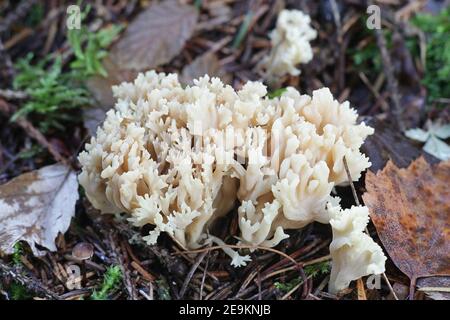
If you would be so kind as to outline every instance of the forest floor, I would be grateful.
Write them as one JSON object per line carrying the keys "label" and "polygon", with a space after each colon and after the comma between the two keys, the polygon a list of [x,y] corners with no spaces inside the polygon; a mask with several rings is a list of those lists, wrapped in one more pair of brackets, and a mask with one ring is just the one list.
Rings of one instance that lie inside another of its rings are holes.
{"label": "forest floor", "polygon": [[[365,122],[376,129],[362,149],[372,161],[371,172],[383,169],[389,159],[403,169],[422,154],[430,164],[439,163],[436,154],[444,153],[442,144],[434,148],[431,155],[422,149],[423,143],[409,139],[402,131],[414,128],[427,128],[450,123],[450,12],[447,1],[417,1],[385,0],[373,1],[381,10],[381,30],[371,30],[366,27],[368,2],[361,0],[328,0],[314,1],[250,0],[182,1],[190,10],[180,18],[182,33],[164,29],[178,27],[162,22],[156,33],[173,38],[174,47],[159,55],[149,42],[143,33],[127,34],[125,29],[134,22],[136,30],[148,30],[148,25],[136,26],[139,13],[153,6],[155,1],[140,0],[92,1],[87,11],[86,1],[82,1],[82,30],[69,34],[66,27],[71,1],[1,1],[0,11],[0,184],[4,184],[17,176],[56,162],[69,164],[75,171],[81,170],[76,157],[108,109],[113,106],[110,85],[135,78],[136,70],[122,70],[113,59],[120,48],[113,45],[123,37],[131,37],[139,50],[155,53],[154,60],[147,64],[135,57],[134,64],[162,71],[179,73],[185,83],[205,73],[219,76],[237,89],[248,80],[261,80],[258,62],[270,49],[269,33],[274,27],[278,12],[283,8],[297,8],[309,14],[318,35],[312,43],[314,59],[301,67],[301,76],[286,76],[273,86],[271,90],[292,86],[305,93],[327,86],[340,102],[348,100]],[[207,250],[195,256],[182,251],[170,237],[162,235],[157,245],[149,246],[141,238],[149,230],[133,228],[121,219],[106,215],[100,216],[81,191],[68,232],[57,237],[55,251],[36,257],[26,243],[18,241],[12,255],[0,255],[0,299],[250,299],[406,299],[410,293],[417,299],[434,298],[425,291],[415,287],[395,262],[388,258],[385,273],[375,288],[368,286],[365,278],[354,282],[349,289],[336,296],[326,291],[330,270],[329,246],[332,234],[329,226],[314,223],[301,230],[289,231],[290,237],[271,251],[254,251],[250,264],[237,270],[230,265],[229,258],[220,250]],[[355,185],[356,200],[350,186],[335,188],[347,207],[361,200],[366,189],[364,175]],[[224,235],[236,234],[237,220],[230,215],[224,219],[218,232]],[[81,285],[77,286],[71,274],[74,265],[81,266]],[[73,255],[75,246],[88,251],[89,258],[82,261]],[[374,225],[370,223],[369,234],[381,244]],[[441,283],[431,283],[421,287],[449,287]],[[162,11],[161,22],[173,13]]]}

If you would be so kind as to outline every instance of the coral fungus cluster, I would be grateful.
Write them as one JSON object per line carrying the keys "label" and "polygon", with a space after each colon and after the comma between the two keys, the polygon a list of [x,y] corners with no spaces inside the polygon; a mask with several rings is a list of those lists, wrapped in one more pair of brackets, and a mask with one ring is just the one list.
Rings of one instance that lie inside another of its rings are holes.
{"label": "coral fungus cluster", "polygon": [[[83,169],[79,179],[93,205],[104,213],[128,212],[130,222],[137,226],[151,224],[156,226],[145,239],[153,245],[161,232],[166,232],[182,246],[190,249],[199,247],[210,241],[223,241],[207,233],[218,218],[230,213],[239,215],[240,243],[252,246],[273,247],[287,237],[286,230],[301,228],[314,221],[332,224],[334,233],[339,235],[349,229],[348,241],[332,242],[332,254],[339,258],[339,270],[345,270],[341,257],[350,256],[352,261],[363,262],[371,267],[359,266],[358,275],[385,270],[379,247],[368,236],[360,234],[366,218],[353,227],[348,225],[353,218],[330,205],[327,211],[327,203],[336,203],[330,194],[334,186],[349,183],[342,160],[345,156],[353,180],[359,179],[361,172],[370,166],[370,162],[359,150],[366,137],[374,131],[363,123],[357,124],[357,112],[346,103],[338,103],[327,88],[314,91],[312,96],[302,95],[293,88],[289,88],[278,98],[268,99],[265,85],[259,82],[249,82],[237,91],[215,78],[203,77],[194,81],[194,85],[183,87],[175,74],[156,73],[151,71],[141,75],[132,83],[124,83],[113,88],[117,101],[115,108],[108,112],[106,119],[79,157]],[[228,250],[234,265],[242,265],[248,259]],[[354,276],[337,276],[339,288]],[[352,249],[364,258],[352,256]],[[355,219],[362,216],[355,212]],[[238,204],[237,212],[232,210]]]}
{"label": "coral fungus cluster", "polygon": [[280,12],[277,20],[276,27],[270,34],[271,44],[271,50],[268,56],[263,59],[261,65],[264,69],[266,73],[266,77],[270,80],[289,74],[295,76],[300,74],[300,70],[297,67],[298,64],[305,64],[312,60],[313,56],[313,51],[310,42],[317,37],[317,32],[310,26],[311,20],[308,15],[299,10],[284,10]]}

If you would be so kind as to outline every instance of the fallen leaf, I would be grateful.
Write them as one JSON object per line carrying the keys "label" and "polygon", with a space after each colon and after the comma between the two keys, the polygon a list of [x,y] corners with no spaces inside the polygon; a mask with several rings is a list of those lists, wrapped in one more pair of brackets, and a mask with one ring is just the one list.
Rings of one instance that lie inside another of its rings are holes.
{"label": "fallen leaf", "polygon": [[366,176],[366,185],[367,191],[363,196],[364,202],[369,208],[371,217],[381,241],[395,265],[411,279],[411,287],[415,284],[417,279],[434,275],[450,275],[450,190],[448,186],[450,179],[450,161],[443,162],[431,167],[422,156],[416,160],[406,169],[399,169],[390,160],[384,169],[376,174],[368,172]]}
{"label": "fallen leaf", "polygon": [[78,198],[78,184],[75,172],[64,165],[56,164],[23,174],[0,186],[0,251],[9,254],[14,253],[14,244],[22,240],[27,242],[36,256],[46,254],[37,248],[36,243],[52,251],[57,251],[54,241],[59,232],[64,233],[69,228],[70,222],[75,212],[75,204]]}
{"label": "fallen leaf", "polygon": [[131,81],[136,77],[137,73],[136,71],[122,70],[107,56],[102,62],[104,67],[108,74],[107,78],[99,75],[89,78],[86,82],[86,86],[96,100],[96,104],[91,107],[83,108],[83,119],[85,128],[86,128],[91,136],[95,135],[98,126],[105,118],[106,112],[114,106],[115,102],[112,92],[112,86],[119,84],[124,81]]}
{"label": "fallen leaf", "polygon": [[392,160],[396,166],[402,168],[406,167],[415,159],[423,155],[429,163],[437,163],[440,161],[433,156],[423,151],[420,144],[418,144],[404,136],[397,126],[393,123],[386,119],[372,118],[365,122],[375,129],[375,133],[367,138],[362,148],[364,153],[370,158],[372,165],[369,169],[373,172],[375,172],[385,167],[388,160]]}
{"label": "fallen leaf", "polygon": [[419,290],[424,291],[426,296],[431,299],[436,300],[450,300],[450,291],[449,293],[450,285],[450,277],[444,277],[436,277],[422,278],[417,280],[417,286]]}
{"label": "fallen leaf", "polygon": [[138,15],[130,24],[124,34],[112,47],[111,54],[112,60],[123,69],[140,70],[151,69],[164,64],[172,60],[175,56],[179,54],[185,43],[191,36],[195,28],[198,17],[198,12],[192,5],[181,4],[176,1],[165,1],[160,3],[152,5],[143,12]]}
{"label": "fallen leaf", "polygon": [[189,64],[185,66],[181,74],[180,78],[180,82],[188,85],[193,83],[193,80],[203,76],[207,74],[212,77],[219,77],[225,83],[230,83],[230,77],[221,66],[217,57],[214,53],[205,53],[197,58]]}

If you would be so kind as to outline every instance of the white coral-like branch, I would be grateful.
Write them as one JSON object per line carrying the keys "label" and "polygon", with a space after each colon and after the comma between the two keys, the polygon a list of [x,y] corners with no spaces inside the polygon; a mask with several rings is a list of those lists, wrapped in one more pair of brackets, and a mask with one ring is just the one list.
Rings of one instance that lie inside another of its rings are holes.
{"label": "white coral-like branch", "polygon": [[331,218],[330,223],[332,227],[333,235],[333,240],[330,246],[330,251],[332,259],[332,267],[329,285],[329,292],[336,293],[348,287],[351,281],[373,274],[377,275],[385,272],[385,264],[386,258],[380,246],[374,242],[372,238],[364,232],[369,220],[369,212],[367,207],[359,206],[353,206],[352,208],[343,210],[338,206],[333,206],[329,203],[328,208]]}
{"label": "white coral-like branch", "polygon": [[308,15],[299,10],[284,10],[280,12],[277,20],[276,27],[270,34],[272,48],[269,55],[262,61],[262,65],[270,80],[288,74],[295,76],[301,73],[297,66],[299,64],[304,64],[313,59],[313,51],[309,42],[317,37],[317,32],[310,26],[311,20]]}

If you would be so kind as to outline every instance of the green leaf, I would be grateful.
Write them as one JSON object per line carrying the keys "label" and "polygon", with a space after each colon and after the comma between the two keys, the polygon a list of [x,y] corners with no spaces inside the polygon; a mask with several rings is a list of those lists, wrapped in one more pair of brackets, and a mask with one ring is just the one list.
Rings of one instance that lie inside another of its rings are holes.
{"label": "green leaf", "polygon": [[277,97],[280,97],[283,93],[287,91],[287,88],[281,88],[279,89],[278,89],[272,92],[268,93],[268,95],[266,95],[270,98],[268,99],[273,99]]}

